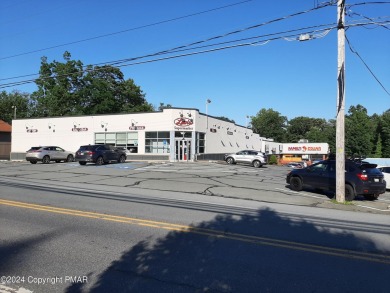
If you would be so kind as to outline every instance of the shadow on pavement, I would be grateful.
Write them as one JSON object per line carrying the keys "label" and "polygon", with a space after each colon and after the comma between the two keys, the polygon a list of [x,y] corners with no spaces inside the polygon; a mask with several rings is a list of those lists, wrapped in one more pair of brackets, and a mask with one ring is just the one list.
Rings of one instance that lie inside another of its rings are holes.
{"label": "shadow on pavement", "polygon": [[[257,215],[249,216],[218,216],[213,220],[194,226],[188,231],[172,231],[156,242],[146,240],[138,243],[123,254],[121,258],[112,262],[110,266],[99,276],[97,281],[87,292],[388,292],[390,279],[390,250],[380,249],[369,239],[358,238],[352,234],[352,230],[361,228],[358,223],[349,223],[349,228],[342,231],[332,228],[318,229],[307,221],[294,219],[279,215],[274,211],[266,208],[258,211]],[[84,292],[81,284],[68,288],[67,292]],[[379,254],[385,257],[380,260],[374,257]],[[384,230],[388,231],[390,227],[386,226]],[[336,228],[339,223],[334,223]]]}

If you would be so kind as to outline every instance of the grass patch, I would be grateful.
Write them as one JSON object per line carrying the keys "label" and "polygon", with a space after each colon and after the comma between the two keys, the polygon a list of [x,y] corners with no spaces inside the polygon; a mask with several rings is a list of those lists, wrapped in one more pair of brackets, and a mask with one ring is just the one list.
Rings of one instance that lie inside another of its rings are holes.
{"label": "grass patch", "polygon": [[338,202],[336,199],[331,199],[331,202],[335,204],[348,205],[353,205],[353,202],[351,201]]}

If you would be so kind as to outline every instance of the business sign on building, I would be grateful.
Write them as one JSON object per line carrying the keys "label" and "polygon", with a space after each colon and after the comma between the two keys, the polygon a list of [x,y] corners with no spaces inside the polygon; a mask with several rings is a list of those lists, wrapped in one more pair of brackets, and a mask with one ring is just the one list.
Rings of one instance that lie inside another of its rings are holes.
{"label": "business sign on building", "polygon": [[329,150],[329,145],[326,143],[296,143],[294,144],[283,144],[282,154],[328,154]]}
{"label": "business sign on building", "polygon": [[192,118],[189,118],[181,117],[174,120],[175,127],[173,127],[177,130],[193,130],[193,128],[192,126],[194,122]]}

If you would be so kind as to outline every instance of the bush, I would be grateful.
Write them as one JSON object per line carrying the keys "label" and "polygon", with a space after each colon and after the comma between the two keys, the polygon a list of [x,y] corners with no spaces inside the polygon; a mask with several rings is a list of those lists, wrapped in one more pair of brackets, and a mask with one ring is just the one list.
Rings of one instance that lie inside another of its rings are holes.
{"label": "bush", "polygon": [[270,165],[277,164],[277,157],[275,155],[271,155],[269,159],[269,163]]}

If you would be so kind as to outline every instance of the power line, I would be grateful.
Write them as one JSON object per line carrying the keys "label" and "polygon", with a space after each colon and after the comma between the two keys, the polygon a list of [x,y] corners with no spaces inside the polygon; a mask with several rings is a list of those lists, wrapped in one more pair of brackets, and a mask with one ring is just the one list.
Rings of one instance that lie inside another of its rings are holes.
{"label": "power line", "polygon": [[[212,37],[202,40],[194,42],[184,45],[176,47],[169,50],[175,50],[179,49],[196,45],[225,37],[240,33],[267,25],[284,20],[290,18],[300,15],[301,15],[332,5],[331,3],[324,5],[306,10],[298,12],[282,17],[263,22],[259,24],[254,25],[233,31],[220,35]],[[167,49],[166,51],[161,51],[160,53],[167,53]],[[120,60],[124,62],[128,60],[129,59],[127,59]]]}
{"label": "power line", "polygon": [[[239,47],[259,45],[259,44],[276,40],[289,38],[298,35],[294,34],[292,35],[282,36],[266,39],[250,42],[252,43],[246,43],[233,45],[217,48],[196,52],[194,52],[166,57],[143,61],[136,62],[128,64],[115,65],[117,68],[137,65],[173,59],[212,52]],[[310,27],[304,28],[270,34],[226,42],[214,44],[198,47],[187,49],[182,49],[174,51],[172,50],[166,50],[164,54],[169,54],[196,49],[213,46],[251,39],[256,38],[261,38],[265,36],[276,35],[288,32],[296,31],[300,31]],[[54,78],[52,77],[45,78],[31,79],[26,80],[0,84],[0,88],[4,88],[26,84],[34,82],[37,80],[44,80]],[[332,27],[327,27],[320,30],[317,30],[301,32],[301,34],[312,34],[320,32],[325,32],[337,28],[337,25]],[[157,53],[128,59],[126,62],[129,62],[149,57],[154,57],[163,54],[160,52]],[[104,66],[90,70],[90,66],[98,66],[96,64],[92,65],[83,66],[87,69],[82,70],[83,73],[88,72],[95,71],[104,70]],[[111,66],[116,64],[125,63],[125,62],[120,60],[120,62],[116,61],[113,61],[105,63],[105,66]],[[358,23],[345,27],[349,27],[362,26],[367,25],[367,23]],[[68,76],[69,74],[55,76],[57,77]],[[32,74],[29,76],[35,75],[39,75],[37,74]],[[13,78],[13,79],[22,77],[22,76]],[[390,24],[390,21],[385,22]],[[324,25],[318,25],[321,26],[326,26]],[[80,72],[76,73],[79,74]]]}
{"label": "power line", "polygon": [[[252,41],[254,42],[236,44],[232,45],[200,51],[192,52],[160,58],[142,61],[135,62],[128,64],[123,64],[115,66],[117,68],[149,63],[179,58],[213,52],[240,47],[251,46],[259,44],[266,42],[292,37],[294,35],[290,35],[286,36],[282,36],[271,38],[266,40]],[[0,84],[0,88],[4,88],[21,85],[31,83],[37,80],[46,80],[54,78],[54,77],[46,77],[44,78],[32,79],[2,84]],[[104,70],[104,66],[101,67],[92,69],[93,70],[87,69],[83,70],[82,72],[87,72]],[[55,76],[56,78],[59,77],[68,76],[72,74],[65,74],[63,75],[59,75]],[[138,58],[133,58],[135,59],[130,61],[134,61]],[[110,64],[105,66],[111,66]],[[78,74],[81,72],[76,72]],[[306,32],[309,33],[311,32]]]}
{"label": "power line", "polygon": [[[366,19],[374,22],[375,21],[371,18],[363,15],[362,14],[350,11],[350,15],[356,15],[362,17]],[[375,25],[377,25],[389,30],[390,30],[390,27],[389,29],[386,25],[378,24],[380,23],[375,23]]]}
{"label": "power line", "polygon": [[377,1],[373,2],[363,2],[351,4],[347,4],[344,6],[351,8],[349,7],[358,6],[364,5],[381,4],[390,4],[390,1]]}
{"label": "power line", "polygon": [[[273,36],[288,33],[299,32],[305,30],[324,27],[323,29],[310,31],[311,32],[302,32],[299,34],[314,33],[321,32],[328,33],[328,31],[335,28],[335,24],[322,24],[320,25],[310,26],[302,28],[294,29],[289,30],[285,31],[260,35],[244,38],[228,41],[222,42],[206,45],[185,49],[186,46],[179,46],[183,49],[176,49],[180,47],[178,47],[158,52],[140,56],[124,59],[97,63],[85,66],[83,67],[85,68],[88,66],[111,65],[117,65],[123,63],[154,56],[172,53],[176,53],[188,50],[192,50],[205,48],[213,46],[222,45],[232,43],[252,40],[260,38]],[[35,73],[33,74],[29,74],[6,78],[0,79],[0,81],[16,79],[26,77],[39,75],[39,73]],[[369,25],[373,23],[378,23],[373,20],[373,22],[367,23],[358,23],[354,24],[346,25],[346,27],[360,26]],[[382,25],[389,24],[389,22],[384,22],[385,23]],[[298,40],[295,37],[294,40]]]}
{"label": "power line", "polygon": [[30,54],[44,51],[65,46],[76,44],[89,41],[107,37],[124,33],[149,27],[156,26],[162,24],[179,20],[207,13],[223,9],[242,4],[249,2],[256,1],[254,0],[247,0],[239,2],[219,7],[203,11],[182,16],[161,21],[124,30],[111,33],[97,36],[76,41],[66,43],[49,47],[44,48],[26,52],[0,58],[0,60],[3,60],[17,57]]}
{"label": "power line", "polygon": [[[118,60],[110,62],[98,63],[94,65],[103,64],[112,64],[112,65],[135,60],[136,59],[155,56],[161,54],[165,54],[180,49],[193,46],[199,44],[211,41],[217,39],[240,33],[246,31],[280,21],[300,15],[308,13],[312,11],[320,9],[332,4],[330,3],[326,4],[323,4],[314,8],[308,10],[302,11],[268,21],[240,29],[216,36],[202,40],[179,46],[168,50],[164,50],[159,52],[139,57],[135,57]],[[29,74],[17,77],[0,79],[1,80],[6,80],[24,77],[36,75],[39,74]],[[247,1],[239,2],[231,5],[237,5],[248,1]],[[8,58],[9,57],[3,57],[5,58],[0,58],[0,60]],[[21,54],[12,56],[10,57],[15,57],[20,55]],[[219,9],[223,9],[220,7],[213,10]],[[204,11],[200,13],[205,13]],[[187,17],[185,16],[180,18]],[[250,1],[254,0],[249,0]]]}
{"label": "power line", "polygon": [[352,53],[356,54],[375,79],[387,94],[390,96],[390,94],[387,90],[379,80],[367,64],[356,50],[354,49],[353,48],[347,36],[345,36],[345,38],[347,41],[349,47]]}

